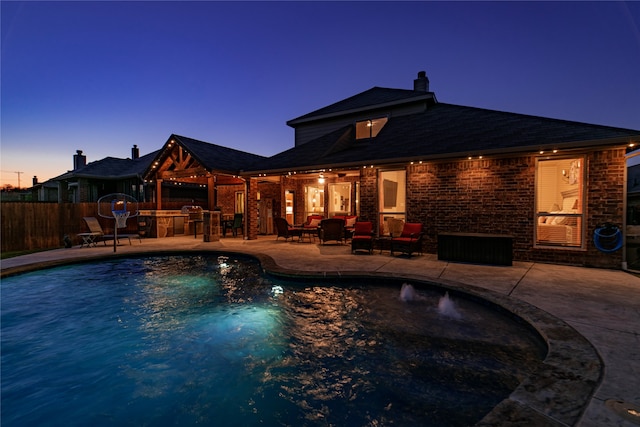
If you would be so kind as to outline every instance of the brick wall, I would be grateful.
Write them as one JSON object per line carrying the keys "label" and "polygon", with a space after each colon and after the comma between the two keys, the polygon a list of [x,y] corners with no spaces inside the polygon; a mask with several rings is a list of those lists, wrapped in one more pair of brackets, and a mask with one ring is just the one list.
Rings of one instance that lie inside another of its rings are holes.
{"label": "brick wall", "polygon": [[[407,177],[407,221],[420,222],[425,226],[425,252],[437,253],[437,234],[443,232],[468,232],[509,234],[514,236],[514,260],[546,262],[613,268],[620,268],[622,260],[622,250],[611,254],[604,254],[595,248],[592,238],[594,230],[600,223],[611,222],[622,227],[625,165],[624,148],[587,153],[587,184],[586,188],[587,206],[586,250],[561,248],[535,248],[533,239],[535,187],[535,157],[531,156],[503,159],[491,159],[409,165]],[[370,178],[363,177],[363,194],[365,186],[371,187]],[[373,204],[368,199],[376,196],[367,188],[367,205]]]}
{"label": "brick wall", "polygon": [[[479,159],[448,162],[416,164],[407,167],[407,222],[421,222],[425,227],[425,253],[437,253],[437,234],[444,232],[458,232],[508,234],[514,237],[514,260],[519,261],[533,261],[613,268],[620,268],[622,260],[622,250],[611,254],[605,254],[597,250],[593,243],[593,231],[599,225],[609,221],[622,227],[623,213],[625,158],[624,148],[587,152],[587,184],[585,190],[587,199],[585,241],[585,249],[576,249],[541,247],[534,248],[534,234],[535,172],[536,156],[495,159]],[[373,220],[377,224],[378,201],[377,170],[365,168],[361,170],[360,217]]]}
{"label": "brick wall", "polygon": [[257,196],[259,189],[258,179],[253,178],[249,178],[248,193],[246,200],[246,207],[245,205],[246,213],[245,218],[247,230],[248,230],[246,238],[249,239],[256,239],[258,235],[258,203]]}
{"label": "brick wall", "polygon": [[363,220],[368,220],[374,222],[374,228],[376,230],[378,217],[377,214],[378,210],[377,191],[377,171],[373,168],[364,168],[360,170],[360,218]]}
{"label": "brick wall", "polygon": [[514,235],[514,252],[519,253],[532,245],[534,211],[533,213],[535,167],[535,159],[523,157],[511,159],[475,160],[415,165],[409,167],[407,177],[407,220],[411,222],[422,222],[425,227],[425,250],[434,254],[437,250],[437,234],[443,232],[460,232],[510,234]]}
{"label": "brick wall", "polygon": [[236,192],[245,192],[245,185],[218,185],[217,188],[217,206],[221,207],[222,211],[222,214],[226,214],[230,215],[235,213],[235,196]]}

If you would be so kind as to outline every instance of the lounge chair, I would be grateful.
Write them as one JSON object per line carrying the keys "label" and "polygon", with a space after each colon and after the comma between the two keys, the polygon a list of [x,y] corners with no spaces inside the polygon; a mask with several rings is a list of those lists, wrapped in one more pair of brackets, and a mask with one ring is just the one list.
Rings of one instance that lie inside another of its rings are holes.
{"label": "lounge chair", "polygon": [[328,241],[337,241],[338,243],[342,243],[344,239],[344,230],[345,222],[341,219],[332,218],[330,219],[323,219],[320,223],[320,227],[318,232],[320,240],[324,245]]}
{"label": "lounge chair", "polygon": [[[116,237],[112,234],[105,234],[96,217],[84,217],[83,219],[87,225],[90,231],[83,233],[79,233],[78,236],[82,238],[81,247],[87,244],[87,247],[96,246],[98,241],[102,241],[106,247],[106,241],[112,240]],[[140,236],[137,234],[126,234],[118,234],[118,243],[121,238],[127,238],[131,246],[131,237],[136,237],[141,240]]]}
{"label": "lounge chair", "polygon": [[299,228],[293,227],[289,225],[285,218],[280,217],[276,217],[274,220],[274,225],[276,229],[277,234],[276,241],[280,237],[284,237],[285,241],[296,236],[300,239],[303,231]]}
{"label": "lounge chair", "polygon": [[422,253],[423,227],[421,223],[405,223],[399,237],[393,237],[391,240],[391,256],[396,252],[406,253],[410,257],[413,252],[417,252]]}
{"label": "lounge chair", "polygon": [[355,223],[351,240],[352,253],[358,250],[368,250],[371,255],[373,248],[373,222],[363,221],[361,222],[357,222]]}

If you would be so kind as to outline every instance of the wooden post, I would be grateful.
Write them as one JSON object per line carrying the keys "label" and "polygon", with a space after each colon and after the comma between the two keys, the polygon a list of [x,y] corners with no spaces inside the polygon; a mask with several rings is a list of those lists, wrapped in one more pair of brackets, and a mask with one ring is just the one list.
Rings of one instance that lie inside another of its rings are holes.
{"label": "wooden post", "polygon": [[156,209],[161,211],[162,207],[162,184],[163,180],[161,179],[157,179],[156,182]]}
{"label": "wooden post", "polygon": [[208,211],[213,211],[217,203],[217,199],[216,180],[214,175],[210,175],[207,177],[208,207]]}

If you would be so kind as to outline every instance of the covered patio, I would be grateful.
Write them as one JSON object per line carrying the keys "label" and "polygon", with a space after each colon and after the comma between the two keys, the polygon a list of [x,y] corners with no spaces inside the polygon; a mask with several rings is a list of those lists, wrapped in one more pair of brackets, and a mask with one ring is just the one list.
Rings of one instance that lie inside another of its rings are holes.
{"label": "covered patio", "polygon": [[[172,134],[143,174],[146,198],[154,204],[154,209],[141,213],[150,217],[162,218],[167,228],[175,227],[176,218],[185,217],[185,211],[199,209],[206,215],[216,218],[213,226],[218,227],[228,222],[232,222],[236,214],[241,214],[246,218],[243,222],[243,235],[247,235],[246,231],[249,224],[246,213],[248,182],[234,172],[242,165],[262,159],[263,157]],[[197,234],[197,228],[193,234]]]}

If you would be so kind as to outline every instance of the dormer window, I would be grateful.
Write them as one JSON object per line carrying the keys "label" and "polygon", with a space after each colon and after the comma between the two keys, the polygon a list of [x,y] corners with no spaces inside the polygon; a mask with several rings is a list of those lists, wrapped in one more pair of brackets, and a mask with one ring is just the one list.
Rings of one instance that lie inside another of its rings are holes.
{"label": "dormer window", "polygon": [[356,122],[356,139],[367,139],[376,137],[377,135],[387,122],[389,118],[385,117],[379,117],[381,118],[370,119]]}

